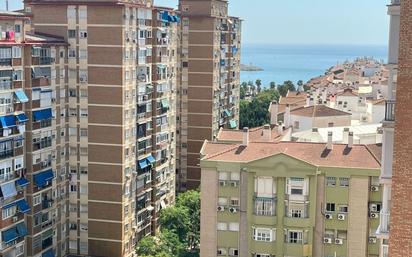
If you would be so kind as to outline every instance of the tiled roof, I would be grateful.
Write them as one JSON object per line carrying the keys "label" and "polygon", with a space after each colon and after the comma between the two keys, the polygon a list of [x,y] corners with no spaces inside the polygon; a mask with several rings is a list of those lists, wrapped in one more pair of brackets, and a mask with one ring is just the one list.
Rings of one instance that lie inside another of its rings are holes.
{"label": "tiled roof", "polygon": [[289,105],[291,109],[292,110],[305,106],[306,102],[307,93],[305,92],[288,92],[288,95],[284,97],[280,97],[279,102],[278,113],[284,113],[286,108],[286,105]]}
{"label": "tiled roof", "polygon": [[374,105],[385,105],[385,100],[383,97],[382,99],[377,99],[369,101]]}
{"label": "tiled roof", "polygon": [[380,169],[380,163],[374,153],[378,152],[379,145],[374,146],[356,145],[350,148],[343,144],[334,144],[332,150],[326,150],[326,143],[311,143],[289,142],[249,142],[248,146],[236,145],[223,145],[206,141],[203,147],[203,152],[204,156],[202,160],[230,162],[241,162],[246,163],[273,156],[280,154],[284,154],[316,166],[331,167],[353,168],[374,169]]}
{"label": "tiled roof", "polygon": [[341,96],[354,96],[358,97],[358,93],[353,90],[349,88],[347,88],[342,91],[344,92],[340,92],[336,95]]}
{"label": "tiled roof", "polygon": [[[243,132],[242,130],[220,129],[220,130],[217,136],[217,140],[220,141],[242,142],[243,138]],[[263,138],[263,132],[264,126],[260,126],[262,127],[258,127],[249,129],[249,139],[250,141],[259,142],[265,141]],[[271,128],[271,137],[273,141],[276,141],[281,140],[282,136],[283,135],[278,133],[278,128],[279,127],[275,126]]]}
{"label": "tiled roof", "polygon": [[350,116],[351,114],[352,113],[345,112],[340,110],[334,109],[324,105],[315,105],[313,106],[302,107],[298,109],[296,109],[291,111],[291,114],[300,116],[313,117],[322,117],[341,116]]}

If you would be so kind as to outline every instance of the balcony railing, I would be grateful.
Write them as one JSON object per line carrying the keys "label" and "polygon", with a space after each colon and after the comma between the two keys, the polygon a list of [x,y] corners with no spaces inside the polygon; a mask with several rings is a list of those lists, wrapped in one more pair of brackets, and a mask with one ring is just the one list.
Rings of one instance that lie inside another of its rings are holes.
{"label": "balcony railing", "polygon": [[385,213],[382,211],[381,210],[380,217],[380,221],[379,232],[382,233],[388,233],[390,228],[390,213]]}
{"label": "balcony railing", "polygon": [[389,249],[388,245],[382,244],[381,247],[381,257],[388,257],[389,255]]}
{"label": "balcony railing", "polygon": [[254,211],[255,215],[262,216],[274,216],[275,214],[275,198],[257,197],[255,197],[254,204]]}
{"label": "balcony railing", "polygon": [[395,101],[393,100],[387,100],[385,103],[385,121],[395,121]]}

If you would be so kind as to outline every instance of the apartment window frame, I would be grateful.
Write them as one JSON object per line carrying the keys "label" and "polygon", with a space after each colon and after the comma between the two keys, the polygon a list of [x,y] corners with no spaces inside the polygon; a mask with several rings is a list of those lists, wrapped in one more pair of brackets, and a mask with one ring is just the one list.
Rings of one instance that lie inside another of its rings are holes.
{"label": "apartment window frame", "polygon": [[303,244],[304,240],[304,231],[296,230],[291,230],[287,231],[287,243],[292,244]]}
{"label": "apartment window frame", "polygon": [[342,187],[349,187],[349,178],[341,177],[339,179],[339,186]]}
{"label": "apartment window frame", "polygon": [[337,178],[335,177],[326,177],[326,186],[333,187],[335,187],[337,184]]}
{"label": "apartment window frame", "polygon": [[268,242],[272,242],[275,241],[275,235],[274,230],[270,228],[266,228],[256,227],[257,228],[253,228],[253,237],[252,237],[254,241]]}
{"label": "apartment window frame", "polygon": [[331,213],[336,211],[336,204],[334,203],[327,202],[325,208],[326,212]]}

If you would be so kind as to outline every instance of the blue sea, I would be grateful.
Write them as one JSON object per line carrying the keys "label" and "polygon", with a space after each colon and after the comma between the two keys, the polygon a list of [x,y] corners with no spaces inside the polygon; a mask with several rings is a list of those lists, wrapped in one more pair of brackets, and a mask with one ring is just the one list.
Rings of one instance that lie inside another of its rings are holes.
{"label": "blue sea", "polygon": [[241,71],[241,82],[254,81],[261,78],[263,86],[267,87],[272,80],[278,84],[290,79],[295,83],[299,80],[307,81],[311,78],[324,74],[325,71],[332,66],[347,60],[353,60],[358,57],[373,57],[378,60],[386,61],[387,57],[387,46],[369,45],[277,45],[255,44],[242,44],[241,64],[251,64],[263,68],[265,71],[253,72]]}

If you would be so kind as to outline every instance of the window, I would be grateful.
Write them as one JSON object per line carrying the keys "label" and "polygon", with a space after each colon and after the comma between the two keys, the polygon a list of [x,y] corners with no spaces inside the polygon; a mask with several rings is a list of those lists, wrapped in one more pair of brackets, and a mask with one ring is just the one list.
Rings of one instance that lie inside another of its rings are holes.
{"label": "window", "polygon": [[335,203],[327,203],[326,206],[326,211],[329,212],[335,212]]}
{"label": "window", "polygon": [[226,172],[219,172],[219,180],[222,181],[228,180],[228,173]]}
{"label": "window", "polygon": [[273,237],[273,233],[272,229],[266,228],[254,228],[253,231],[253,239],[256,241],[261,241],[270,242],[274,240]]}
{"label": "window", "polygon": [[265,254],[257,253],[253,256],[256,257],[269,257],[272,255],[268,254]]}
{"label": "window", "polygon": [[334,123],[333,122],[329,122],[331,123],[328,123],[328,127],[334,127]]}
{"label": "window", "polygon": [[230,175],[230,179],[233,181],[239,181],[240,179],[240,173],[238,172],[231,172]]}
{"label": "window", "polygon": [[302,210],[298,209],[292,209],[290,214],[291,216],[291,218],[301,218],[303,217],[303,213]]}
{"label": "window", "polygon": [[221,206],[226,206],[228,202],[228,199],[226,198],[218,198],[218,205]]}
{"label": "window", "polygon": [[17,24],[15,24],[15,33],[20,33],[21,31],[21,25]]}
{"label": "window", "polygon": [[272,177],[258,177],[256,178],[255,179],[255,192],[258,197],[266,197],[270,198],[273,197],[275,190],[274,186],[273,179]]}
{"label": "window", "polygon": [[4,209],[2,209],[2,217],[3,221],[5,219],[7,219],[13,216],[16,212],[16,206],[12,206],[12,207]]}
{"label": "window", "polygon": [[38,195],[34,195],[33,198],[33,206],[39,205],[41,202],[41,196],[39,193]]}
{"label": "window", "polygon": [[217,230],[222,231],[226,231],[227,229],[227,223],[218,222],[217,225]]}
{"label": "window", "polygon": [[13,46],[12,49],[12,54],[13,58],[21,58],[21,47],[15,46]]}
{"label": "window", "polygon": [[289,243],[296,244],[302,244],[303,242],[303,232],[301,231],[289,231],[288,234],[287,242]]}
{"label": "window", "polygon": [[256,215],[265,216],[270,216],[274,215],[274,201],[273,199],[265,198],[256,198],[255,201],[255,213]]}
{"label": "window", "polygon": [[304,178],[292,177],[287,179],[287,193],[291,195],[303,195],[304,192],[305,180]]}
{"label": "window", "polygon": [[76,36],[76,30],[68,30],[68,38],[75,38]]}
{"label": "window", "polygon": [[186,61],[182,62],[182,66],[183,68],[187,68],[188,67],[188,63],[189,62]]}
{"label": "window", "polygon": [[76,58],[76,50],[74,49],[68,49],[68,58]]}
{"label": "window", "polygon": [[83,98],[88,96],[88,94],[87,89],[80,89],[80,97],[82,97]]}
{"label": "window", "polygon": [[88,109],[80,109],[80,116],[83,117],[87,117],[88,115]]}
{"label": "window", "polygon": [[339,178],[339,182],[341,187],[349,187],[349,178]]}
{"label": "window", "polygon": [[80,38],[87,38],[87,31],[80,31],[80,32],[79,35],[80,33]]}
{"label": "window", "polygon": [[326,180],[326,185],[329,186],[336,186],[336,177],[327,177]]}
{"label": "window", "polygon": [[227,230],[232,231],[239,231],[239,223],[229,223],[229,229]]}
{"label": "window", "polygon": [[230,201],[230,205],[233,206],[239,206],[239,199],[237,198],[231,198]]}
{"label": "window", "polygon": [[88,130],[86,129],[80,129],[80,136],[83,137],[87,137],[88,135]]}
{"label": "window", "polygon": [[87,50],[79,50],[79,58],[82,59],[87,59]]}

